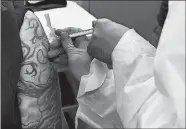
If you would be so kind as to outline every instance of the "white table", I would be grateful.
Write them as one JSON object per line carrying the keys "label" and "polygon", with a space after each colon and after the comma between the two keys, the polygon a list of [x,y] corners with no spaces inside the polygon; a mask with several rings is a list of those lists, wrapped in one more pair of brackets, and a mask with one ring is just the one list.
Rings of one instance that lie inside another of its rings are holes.
{"label": "white table", "polygon": [[50,16],[52,27],[58,29],[62,29],[68,27],[75,27],[80,28],[84,30],[84,29],[88,29],[92,28],[92,21],[96,19],[96,18],[89,13],[84,9],[74,2],[70,1],[67,1],[67,7],[61,8],[59,8],[47,10],[35,12],[35,13],[41,22],[48,37],[48,28],[46,26],[46,20],[44,16],[44,14],[48,13]]}

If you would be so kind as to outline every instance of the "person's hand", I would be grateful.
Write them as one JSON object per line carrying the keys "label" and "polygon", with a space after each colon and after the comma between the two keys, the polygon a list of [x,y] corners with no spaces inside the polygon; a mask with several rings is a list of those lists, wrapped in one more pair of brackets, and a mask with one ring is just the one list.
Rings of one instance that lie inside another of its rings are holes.
{"label": "person's hand", "polygon": [[[80,29],[74,28],[66,28],[68,29],[61,30],[57,30],[55,31],[58,36],[60,36],[60,42],[62,45],[61,50],[59,50],[61,53],[65,52],[67,56],[65,57],[68,57],[66,61],[67,61],[68,67],[69,69],[77,80],[80,80],[82,75],[85,75],[89,73],[90,65],[92,59],[88,54],[86,49],[88,45],[89,41],[87,37],[85,36],[79,37],[75,39],[72,40],[69,36],[69,34],[81,31]],[[58,60],[58,65],[61,61],[62,63],[62,60]],[[63,60],[65,60],[64,57]],[[62,55],[64,55],[63,53]]]}
{"label": "person's hand", "polygon": [[98,20],[93,22],[94,31],[90,42],[87,48],[87,51],[89,55],[105,63],[107,63],[108,66],[112,66],[112,62],[111,57],[113,51],[115,47],[121,38],[128,29],[128,28],[124,26],[107,19],[100,19]]}
{"label": "person's hand", "polygon": [[49,59],[52,63],[54,67],[57,72],[65,72],[68,68],[68,59],[67,55],[62,47],[59,36],[58,38],[55,38],[50,45],[50,50],[48,52],[48,57]]}

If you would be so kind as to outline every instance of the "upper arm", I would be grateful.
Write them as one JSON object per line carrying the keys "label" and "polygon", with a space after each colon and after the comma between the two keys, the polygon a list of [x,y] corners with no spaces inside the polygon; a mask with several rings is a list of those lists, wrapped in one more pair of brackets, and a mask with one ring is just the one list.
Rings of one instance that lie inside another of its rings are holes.
{"label": "upper arm", "polygon": [[20,32],[20,36],[22,44],[23,60],[21,68],[20,77],[18,84],[19,91],[19,95],[18,95],[20,102],[19,108],[21,112],[21,119],[23,128],[49,128],[56,129],[61,128],[61,100],[60,89],[58,81],[58,75],[53,66],[48,59],[47,54],[49,47],[49,42],[47,38],[43,28],[37,17],[31,11],[27,11],[25,15],[24,20]]}

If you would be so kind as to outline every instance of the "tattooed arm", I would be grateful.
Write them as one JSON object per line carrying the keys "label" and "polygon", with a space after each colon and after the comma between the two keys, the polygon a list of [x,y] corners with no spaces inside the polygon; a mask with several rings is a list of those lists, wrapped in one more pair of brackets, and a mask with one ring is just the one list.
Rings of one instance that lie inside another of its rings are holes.
{"label": "tattooed arm", "polygon": [[61,112],[61,96],[60,89],[58,81],[58,75],[53,66],[48,60],[47,56],[47,52],[49,48],[49,42],[43,29],[41,24],[35,15],[29,10],[25,15],[23,24],[20,31],[20,36],[22,43],[23,59],[20,76],[20,79],[18,83],[19,93],[18,97],[20,102],[19,108],[21,112],[22,128],[53,129],[62,129]]}

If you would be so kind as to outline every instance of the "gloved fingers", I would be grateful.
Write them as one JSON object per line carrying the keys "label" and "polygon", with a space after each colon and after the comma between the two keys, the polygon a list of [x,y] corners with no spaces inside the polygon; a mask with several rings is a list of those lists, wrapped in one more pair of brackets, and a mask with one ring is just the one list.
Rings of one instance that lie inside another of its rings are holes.
{"label": "gloved fingers", "polygon": [[82,37],[78,37],[76,38],[74,43],[75,47],[82,49],[87,49],[87,47],[90,41],[89,40],[87,36],[80,36]]}
{"label": "gloved fingers", "polygon": [[[69,34],[69,35],[75,33],[82,32],[83,30],[79,28],[71,27],[66,28],[61,30],[63,31]],[[76,41],[74,42],[73,43],[75,47],[79,48],[79,44],[81,44],[81,42],[85,41],[83,40],[88,40],[87,36],[79,36],[81,37],[73,38],[73,41]],[[86,46],[87,46],[87,45],[86,44]]]}
{"label": "gloved fingers", "polygon": [[57,36],[61,36],[62,29],[57,29],[56,31],[55,29],[55,33]]}
{"label": "gloved fingers", "polygon": [[87,47],[87,51],[90,56],[95,57],[93,56],[95,52],[94,51],[94,43],[93,43],[95,39],[93,38],[95,38],[93,34],[92,38]]}
{"label": "gloved fingers", "polygon": [[62,45],[67,54],[74,50],[75,47],[72,40],[69,36],[68,33],[64,32],[61,32],[60,38],[61,40]]}
{"label": "gloved fingers", "polygon": [[[71,39],[73,40],[73,42],[74,46],[78,48],[80,47],[81,48],[82,46],[83,50],[85,48],[87,48],[87,44],[83,45],[81,44],[84,44],[86,40],[88,42],[89,41],[87,36],[81,36],[79,37]],[[61,32],[65,32],[69,34],[69,35],[75,33],[81,32],[83,30],[79,28],[69,27],[64,29],[59,29],[55,31],[56,35],[60,36],[61,34]]]}
{"label": "gloved fingers", "polygon": [[93,31],[92,36],[89,43],[87,47],[87,51],[90,56],[91,56],[94,54],[93,49],[94,51],[93,47],[94,49],[93,45],[94,46],[96,42],[95,42],[97,35],[96,37],[97,33],[97,29],[98,29],[97,25],[99,21],[99,19],[97,20],[92,21]]}
{"label": "gloved fingers", "polygon": [[52,63],[57,72],[65,72],[68,68],[68,59],[67,54],[64,54],[60,55],[60,56],[53,59]]}
{"label": "gloved fingers", "polygon": [[67,66],[68,66],[68,58],[66,54],[63,54],[53,60],[53,63],[62,65]]}
{"label": "gloved fingers", "polygon": [[[92,39],[90,43],[89,43],[87,47],[87,51],[90,56],[99,60],[105,63],[107,62],[107,60],[105,56],[106,53],[104,51],[102,47],[105,47],[103,46],[97,46],[96,41],[95,39]],[[92,38],[94,38],[93,36]]]}
{"label": "gloved fingers", "polygon": [[66,52],[64,50],[63,48],[58,48],[60,49],[53,49],[48,52],[48,58],[54,58]]}
{"label": "gloved fingers", "polygon": [[102,24],[112,22],[111,20],[105,18],[101,18],[101,19],[96,20],[96,24]]}
{"label": "gloved fingers", "polygon": [[[60,36],[61,32],[65,32],[69,34],[69,35],[75,33],[82,32],[83,30],[79,28],[69,27],[68,28],[60,29],[59,29],[55,31],[56,35]],[[87,36],[82,36],[75,38],[75,40],[81,38],[88,39]]]}
{"label": "gloved fingers", "polygon": [[60,48],[61,46],[61,42],[59,37],[55,38],[50,44],[50,48],[53,49]]}
{"label": "gloved fingers", "polygon": [[92,27],[95,28],[95,27],[98,28],[102,25],[104,25],[112,22],[114,22],[110,20],[105,18],[100,18],[102,19],[99,19],[92,21]]}

